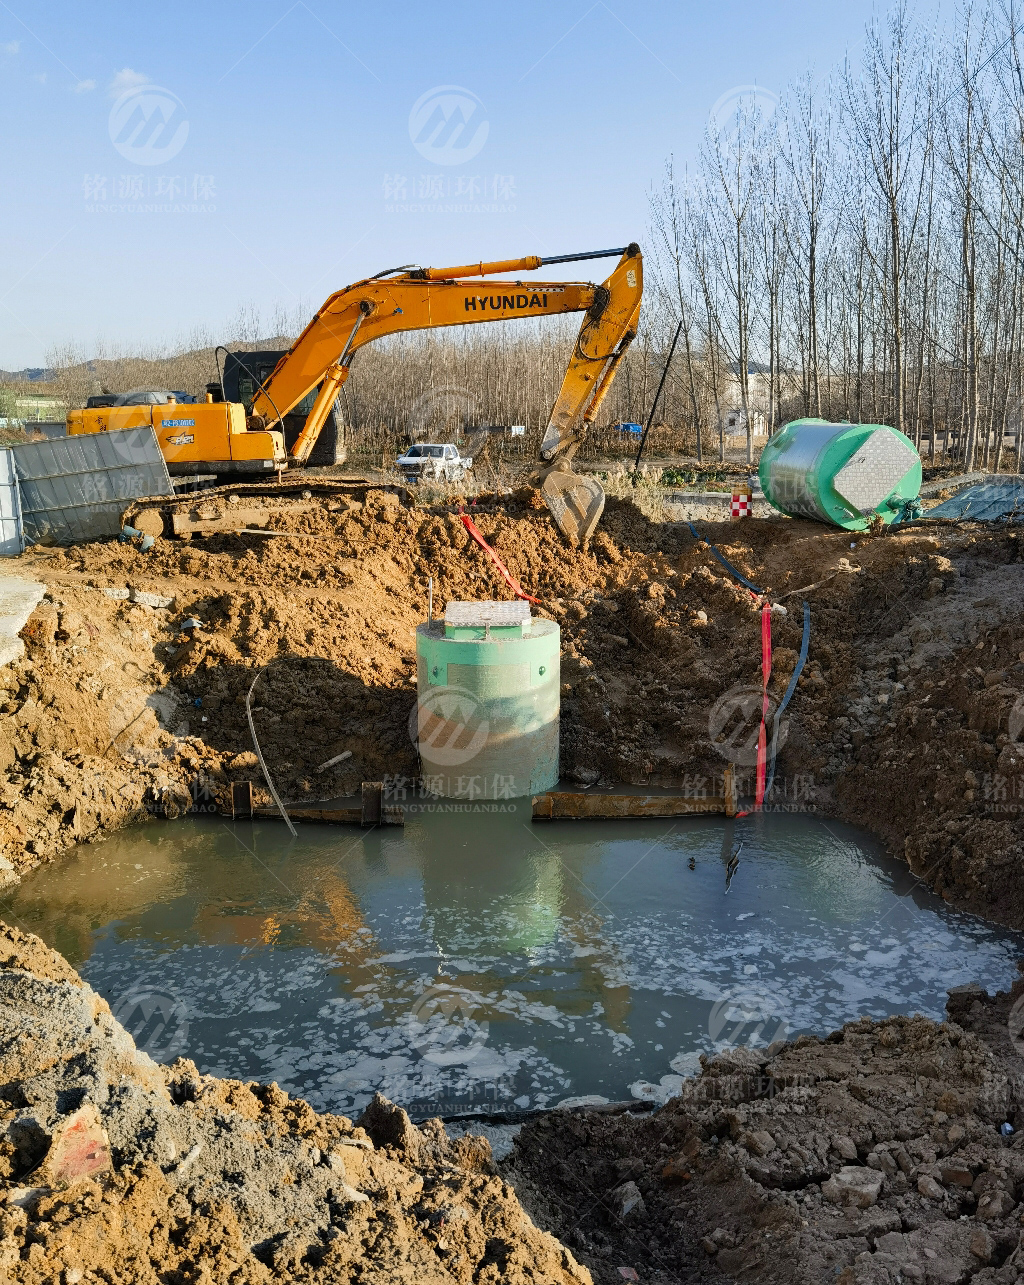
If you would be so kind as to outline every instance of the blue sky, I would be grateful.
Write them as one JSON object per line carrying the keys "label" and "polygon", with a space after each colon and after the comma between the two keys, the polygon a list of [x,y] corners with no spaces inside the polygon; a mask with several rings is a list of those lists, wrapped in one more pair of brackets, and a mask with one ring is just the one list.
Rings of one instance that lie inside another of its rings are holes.
{"label": "blue sky", "polygon": [[555,254],[645,241],[648,196],[671,152],[680,166],[693,160],[712,107],[743,86],[758,85],[769,97],[809,68],[824,75],[858,45],[873,7],[866,1],[687,4],[575,0],[350,4],[282,0],[154,6],[124,3],[35,5],[0,0],[0,121],[4,142],[3,254],[0,258],[0,369],[42,364],[52,345],[72,342],[89,355],[98,345],[135,347],[176,342],[198,326],[223,339],[240,306],[306,316],[333,290],[371,272],[411,262],[438,266],[526,254]]}

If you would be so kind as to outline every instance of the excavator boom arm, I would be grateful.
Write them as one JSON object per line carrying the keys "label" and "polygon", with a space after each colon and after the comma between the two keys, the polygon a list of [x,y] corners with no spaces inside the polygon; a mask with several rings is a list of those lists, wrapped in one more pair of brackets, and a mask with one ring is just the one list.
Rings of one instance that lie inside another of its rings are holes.
{"label": "excavator boom arm", "polygon": [[348,366],[359,347],[396,332],[579,312],[586,313],[545,434],[545,448],[573,422],[601,384],[601,374],[625,336],[627,344],[635,332],[642,290],[642,260],[638,247],[629,246],[611,277],[601,287],[585,282],[466,281],[463,277],[488,275],[496,271],[532,271],[550,261],[535,257],[441,269],[417,269],[394,278],[367,279],[329,297],[253,399],[253,411],[268,425],[284,417],[315,387],[324,384],[302,436],[291,450],[297,456],[311,448],[323,420],[347,376]]}
{"label": "excavator boom arm", "polygon": [[[266,427],[282,418],[318,385],[321,389],[291,454],[298,463],[307,459],[359,348],[387,335],[414,330],[581,312],[585,314],[541,444],[541,457],[546,464],[536,478],[559,527],[575,544],[587,540],[603,510],[604,494],[598,483],[572,473],[568,466],[614,378],[620,362],[637,331],[642,293],[642,256],[637,244],[622,249],[544,258],[538,256],[436,269],[413,269],[366,279],[330,296],[253,398],[253,415]],[[610,277],[600,286],[585,282],[531,282],[487,279],[497,272],[533,272],[545,264],[621,255]]]}
{"label": "excavator boom arm", "polygon": [[[416,330],[585,311],[594,300],[597,287],[587,283],[562,282],[552,283],[490,280],[483,284],[452,279],[439,281],[401,279],[367,282],[331,296],[289,350],[253,401],[253,412],[269,420],[284,416],[323,379],[332,366],[338,363],[343,350],[347,364],[362,346],[389,335]],[[357,322],[360,330],[351,336]]]}

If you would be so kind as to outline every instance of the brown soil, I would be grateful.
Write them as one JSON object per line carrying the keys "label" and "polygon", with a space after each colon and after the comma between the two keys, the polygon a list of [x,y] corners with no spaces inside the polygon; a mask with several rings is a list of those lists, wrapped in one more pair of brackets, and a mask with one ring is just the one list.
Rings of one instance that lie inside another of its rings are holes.
{"label": "brown soil", "polygon": [[[974,986],[951,993],[949,1021],[937,1024],[921,1017],[853,1022],[822,1040],[809,1036],[756,1053],[744,1048],[708,1060],[684,1093],[651,1116],[554,1111],[523,1129],[504,1170],[535,1218],[562,1238],[602,1285],[621,1280],[620,1266],[633,1267],[640,1280],[665,1285],[724,1279],[778,1285],[892,1285],[906,1281],[940,1285],[1024,1280],[1024,1129],[1024,1064],[1007,1031],[1007,1016],[1024,991],[1024,980],[993,999]],[[1009,1119],[1021,1130],[1003,1138],[999,1126]]]}
{"label": "brown soil", "polygon": [[168,612],[110,599],[95,589],[54,583],[22,633],[27,653],[22,660],[0,668],[0,881],[13,870],[21,871],[103,831],[157,815],[180,816],[192,806],[189,782],[220,761],[198,738],[188,735],[184,698],[169,684],[155,653],[156,639],[168,632]]}
{"label": "brown soil", "polygon": [[[590,1285],[590,1276],[552,1236],[535,1228],[506,1182],[497,1174],[484,1138],[448,1139],[440,1120],[417,1129],[405,1113],[378,1096],[356,1124],[343,1117],[320,1114],[277,1088],[204,1077],[185,1059],[163,1068],[138,1051],[102,1000],[39,940],[0,925],[0,1277],[16,1285],[105,1281],[141,1285],[254,1285],[258,1282],[418,1285]],[[53,1188],[45,1185],[46,1159],[62,1120],[88,1102],[96,1107],[109,1140],[109,1170]]]}

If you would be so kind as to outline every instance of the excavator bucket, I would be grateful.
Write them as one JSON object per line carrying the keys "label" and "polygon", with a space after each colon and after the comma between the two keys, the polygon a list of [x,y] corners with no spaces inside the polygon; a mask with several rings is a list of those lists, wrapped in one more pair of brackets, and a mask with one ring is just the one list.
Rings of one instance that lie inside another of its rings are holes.
{"label": "excavator bucket", "polygon": [[573,546],[584,547],[600,520],[605,505],[605,492],[598,481],[564,469],[552,469],[543,476],[540,488],[542,497],[561,532]]}

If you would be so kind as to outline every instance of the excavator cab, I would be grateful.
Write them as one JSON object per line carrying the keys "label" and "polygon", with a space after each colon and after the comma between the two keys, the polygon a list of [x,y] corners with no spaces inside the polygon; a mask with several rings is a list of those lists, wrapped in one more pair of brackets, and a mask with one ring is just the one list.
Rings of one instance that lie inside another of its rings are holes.
{"label": "excavator cab", "polygon": [[[282,358],[286,356],[286,350],[261,350],[249,352],[228,351],[224,358],[222,393],[224,400],[242,404],[247,416],[251,415],[254,397],[262,386],[267,382]],[[337,398],[329,411],[315,443],[306,461],[309,466],[328,466],[343,463],[346,457],[345,436],[340,398]],[[304,427],[322,386],[318,385],[283,416],[282,425],[286,449],[290,454]]]}

